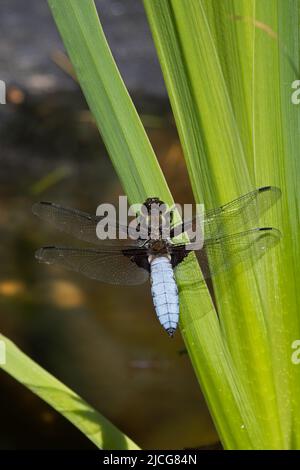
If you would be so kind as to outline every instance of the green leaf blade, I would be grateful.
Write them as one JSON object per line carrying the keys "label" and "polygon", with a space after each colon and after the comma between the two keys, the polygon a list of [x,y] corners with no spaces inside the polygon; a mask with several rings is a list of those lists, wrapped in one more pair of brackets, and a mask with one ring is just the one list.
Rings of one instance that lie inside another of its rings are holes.
{"label": "green leaf blade", "polygon": [[66,418],[75,426],[92,442],[100,449],[105,449],[110,450],[117,449],[136,450],[140,448],[130,439],[87,403],[73,391],[67,387],[45,370],[27,356],[8,339],[0,334],[0,340],[5,344],[6,359],[5,364],[1,364],[1,368],[7,373],[38,396]]}

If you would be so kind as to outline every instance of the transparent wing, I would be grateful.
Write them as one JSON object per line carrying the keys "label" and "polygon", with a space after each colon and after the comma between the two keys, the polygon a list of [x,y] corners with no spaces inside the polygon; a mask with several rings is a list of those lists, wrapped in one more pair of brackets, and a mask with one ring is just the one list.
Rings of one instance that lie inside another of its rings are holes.
{"label": "transparent wing", "polygon": [[149,275],[146,269],[138,266],[132,259],[138,257],[142,259],[141,253],[135,253],[134,250],[127,250],[126,256],[121,252],[117,250],[106,251],[98,249],[85,249],[66,247],[57,247],[52,246],[48,247],[44,247],[38,250],[35,255],[40,262],[44,262],[48,264],[57,264],[66,268],[80,273],[90,278],[111,284],[132,285],[136,285],[141,284],[147,280]]}
{"label": "transparent wing", "polygon": [[[40,202],[33,205],[32,209],[33,213],[42,219],[50,223],[57,229],[84,241],[95,244],[103,243],[104,242],[97,237],[96,230],[97,224],[104,218],[92,215],[75,209],[67,208],[51,202]],[[110,244],[118,244],[120,245],[124,243],[139,246],[139,242],[128,237],[124,240],[120,239],[113,240],[111,239],[107,242]],[[119,229],[123,235],[127,235],[127,227],[120,225],[113,220],[110,225],[116,225],[117,233],[117,238]]]}
{"label": "transparent wing", "polygon": [[[244,261],[249,260],[253,263],[262,257],[267,251],[278,243],[281,237],[280,231],[274,228],[267,227],[254,229],[240,233],[214,239],[208,239],[201,250],[194,251],[197,257],[204,277],[205,279],[210,278],[219,273],[225,271],[238,264]],[[178,278],[181,279],[189,275],[183,271],[182,275],[179,269]],[[173,251],[181,248],[174,246]]]}
{"label": "transparent wing", "polygon": [[216,209],[206,211],[203,216],[197,215],[191,220],[185,223],[181,228],[188,232],[196,229],[196,223],[203,217],[204,227],[204,235],[205,239],[211,239],[230,234],[245,231],[253,226],[258,226],[259,217],[273,205],[278,200],[281,195],[281,190],[273,185],[259,188],[240,197]]}

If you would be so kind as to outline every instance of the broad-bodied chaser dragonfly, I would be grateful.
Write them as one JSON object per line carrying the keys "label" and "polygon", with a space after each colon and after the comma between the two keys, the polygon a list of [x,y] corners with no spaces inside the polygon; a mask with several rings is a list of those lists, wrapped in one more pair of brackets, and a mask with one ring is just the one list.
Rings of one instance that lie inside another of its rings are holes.
{"label": "broad-bodied chaser dragonfly", "polygon": [[[96,228],[100,218],[77,210],[66,208],[51,202],[40,202],[33,205],[34,214],[51,223],[58,229],[74,236],[78,239],[95,244],[96,248],[81,248],[46,246],[36,251],[36,259],[49,264],[55,263],[83,274],[90,278],[112,284],[137,285],[146,281],[150,275],[153,302],[158,319],[171,338],[177,327],[179,319],[179,305],[178,290],[175,277],[178,265],[190,254],[190,242],[178,243],[173,239],[163,239],[159,234],[157,239],[135,240],[131,239],[101,240],[97,237]],[[271,227],[251,228],[261,214],[274,204],[281,194],[280,188],[266,186],[255,190],[216,209],[206,211],[203,216],[205,240],[201,249],[193,252],[197,255],[204,279],[209,278],[249,258],[254,261],[258,259],[270,248],[277,244],[281,235],[279,230]],[[144,203],[147,208],[154,202],[161,203],[158,198],[150,198]],[[195,218],[190,221],[191,227]]]}

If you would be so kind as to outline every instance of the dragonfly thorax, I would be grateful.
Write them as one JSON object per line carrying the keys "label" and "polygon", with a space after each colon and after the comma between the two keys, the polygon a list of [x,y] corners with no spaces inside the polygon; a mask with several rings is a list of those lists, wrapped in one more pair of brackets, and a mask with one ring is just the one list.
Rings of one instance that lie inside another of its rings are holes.
{"label": "dragonfly thorax", "polygon": [[173,219],[173,213],[169,209],[165,203],[156,197],[151,197],[146,200],[143,205],[139,218],[141,232],[145,237],[145,234],[148,238],[153,240],[166,239],[170,233],[170,227],[172,223]]}
{"label": "dragonfly thorax", "polygon": [[150,239],[148,243],[148,251],[149,255],[153,256],[162,255],[168,255],[170,250],[170,243],[166,240],[165,240],[161,238],[156,240]]}

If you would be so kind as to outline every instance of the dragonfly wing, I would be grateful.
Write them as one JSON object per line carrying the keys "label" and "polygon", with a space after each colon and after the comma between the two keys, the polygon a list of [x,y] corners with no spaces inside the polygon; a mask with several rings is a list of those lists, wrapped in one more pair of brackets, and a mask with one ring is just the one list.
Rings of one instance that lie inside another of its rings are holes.
{"label": "dragonfly wing", "polygon": [[218,208],[206,211],[203,215],[199,214],[192,219],[181,226],[182,230],[187,232],[193,240],[192,234],[196,229],[196,223],[203,221],[204,235],[204,239],[210,239],[234,233],[242,232],[254,226],[259,226],[258,222],[261,215],[266,211],[278,200],[281,195],[281,190],[273,186],[259,188],[240,197]]}
{"label": "dragonfly wing", "polygon": [[128,249],[126,257],[121,251],[116,250],[106,251],[98,249],[85,249],[66,247],[44,247],[38,250],[35,255],[40,262],[44,262],[48,264],[57,264],[66,268],[80,273],[92,279],[95,279],[106,283],[126,285],[136,285],[144,283],[149,277],[147,270],[137,265],[134,260],[138,257],[147,261],[147,258],[141,253],[137,253],[133,250]]}
{"label": "dragonfly wing", "polygon": [[250,228],[253,224],[258,226],[259,218],[263,214],[278,200],[281,195],[281,191],[278,187],[269,186],[256,189],[215,210],[207,211],[205,215],[204,228],[204,234],[206,239],[208,239],[227,234],[240,232]]}
{"label": "dragonfly wing", "polygon": [[[96,232],[97,224],[104,218],[99,216],[95,216],[75,209],[67,208],[51,202],[40,202],[33,205],[32,209],[33,213],[42,219],[52,224],[55,228],[68,234],[72,235],[78,239],[95,244],[103,243],[103,240],[99,239]],[[109,239],[109,244],[114,244],[129,243],[133,246],[138,246],[138,241],[132,239],[128,237],[124,240],[120,239],[118,231],[124,236],[127,235],[128,227],[120,225],[114,221],[107,220],[107,225],[117,230],[116,235],[118,238],[117,240]]]}
{"label": "dragonfly wing", "polygon": [[[247,260],[253,263],[260,259],[266,252],[280,241],[281,235],[280,231],[274,228],[260,228],[249,230],[244,232],[213,239],[206,240],[202,249],[195,251],[197,257],[204,277],[205,279],[210,278],[235,266]],[[180,271],[178,274],[180,280]],[[175,245],[174,250],[177,250]]]}

